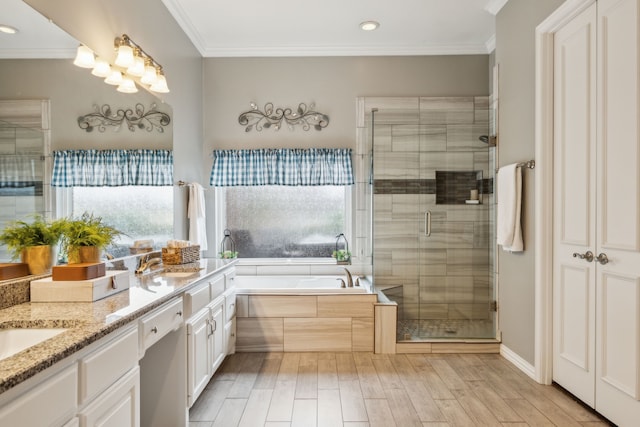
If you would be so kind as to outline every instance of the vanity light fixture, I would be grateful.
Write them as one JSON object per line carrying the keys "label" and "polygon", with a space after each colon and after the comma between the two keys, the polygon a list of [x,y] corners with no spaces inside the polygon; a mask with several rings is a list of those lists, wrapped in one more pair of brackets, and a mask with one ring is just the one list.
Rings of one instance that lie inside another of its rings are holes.
{"label": "vanity light fixture", "polygon": [[78,46],[76,56],[73,63],[75,65],[82,68],[93,68],[95,64],[95,58],[94,54],[92,50],[85,45]]}
{"label": "vanity light fixture", "polygon": [[136,84],[146,85],[151,92],[168,93],[169,89],[161,65],[157,62],[138,45],[125,34],[114,39],[114,47],[117,53],[113,66],[105,59],[96,57],[92,50],[82,44],[78,48],[74,65],[85,68],[92,68],[92,75],[105,78],[105,83],[118,86],[118,91],[126,93],[134,93],[138,91]]}
{"label": "vanity light fixture", "polygon": [[136,86],[134,81],[130,78],[128,77],[124,77],[120,85],[118,86],[117,91],[124,93],[136,93],[138,90]]}
{"label": "vanity light fixture", "polygon": [[8,25],[0,24],[0,32],[8,34],[16,34],[18,31],[18,29],[14,27]]}
{"label": "vanity light fixture", "polygon": [[105,78],[104,82],[111,85],[119,85],[121,84],[123,80],[123,76],[121,72],[116,70],[112,70],[110,75],[106,78]]}
{"label": "vanity light fixture", "polygon": [[360,24],[360,28],[365,31],[371,31],[375,30],[380,26],[379,22],[371,20],[367,21],[365,21],[361,23]]}
{"label": "vanity light fixture", "polygon": [[104,78],[108,77],[111,73],[111,67],[109,63],[105,60],[100,58],[96,58],[94,67],[91,74],[95,76]]}

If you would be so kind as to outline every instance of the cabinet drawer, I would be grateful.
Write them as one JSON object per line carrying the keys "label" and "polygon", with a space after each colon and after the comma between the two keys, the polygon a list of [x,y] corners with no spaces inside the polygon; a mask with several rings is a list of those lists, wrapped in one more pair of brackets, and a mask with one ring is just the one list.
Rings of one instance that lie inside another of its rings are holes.
{"label": "cabinet drawer", "polygon": [[43,382],[0,409],[0,426],[30,426],[61,425],[70,420],[75,415],[77,408],[77,392],[78,376],[77,365],[75,364]]}
{"label": "cabinet drawer", "polygon": [[225,279],[223,275],[218,275],[211,278],[209,284],[210,282],[211,294],[211,299],[214,299],[223,294],[225,287]]}
{"label": "cabinet drawer", "polygon": [[139,320],[140,330],[139,328],[140,337],[140,358],[147,349],[173,330],[177,329],[183,324],[183,301],[181,296],[164,305]]}
{"label": "cabinet drawer", "polygon": [[225,322],[228,322],[236,316],[236,301],[235,292],[229,290],[225,295]]}
{"label": "cabinet drawer", "polygon": [[184,293],[184,297],[185,319],[187,319],[196,313],[207,305],[210,301],[210,288],[209,283],[206,282],[199,284],[194,288]]}
{"label": "cabinet drawer", "polygon": [[235,269],[231,271],[224,274],[225,280],[225,290],[235,287],[235,279],[236,273]]}
{"label": "cabinet drawer", "polygon": [[91,399],[114,383],[114,382],[138,363],[137,353],[138,347],[138,328],[133,328],[106,344],[86,357],[80,360],[79,365],[79,400],[81,404]]}

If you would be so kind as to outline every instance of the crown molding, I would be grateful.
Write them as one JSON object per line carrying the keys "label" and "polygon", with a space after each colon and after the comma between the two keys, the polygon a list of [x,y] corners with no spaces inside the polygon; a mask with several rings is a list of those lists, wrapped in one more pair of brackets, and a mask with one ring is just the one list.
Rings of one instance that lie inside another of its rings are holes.
{"label": "crown molding", "polygon": [[499,13],[499,12],[509,0],[490,0],[485,6],[485,10],[495,16]]}
{"label": "crown molding", "polygon": [[289,57],[340,56],[411,56],[434,55],[465,55],[488,54],[487,46],[483,43],[466,45],[410,46],[299,46],[292,47],[284,46],[275,47],[271,46],[235,47],[209,47],[204,50],[203,57]]}
{"label": "crown molding", "polygon": [[14,48],[0,48],[0,59],[73,59],[76,54],[76,48],[53,48],[49,49],[45,48],[30,49]]}
{"label": "crown molding", "polygon": [[496,46],[496,37],[494,33],[485,43],[485,45],[487,53],[490,53],[494,51]]}

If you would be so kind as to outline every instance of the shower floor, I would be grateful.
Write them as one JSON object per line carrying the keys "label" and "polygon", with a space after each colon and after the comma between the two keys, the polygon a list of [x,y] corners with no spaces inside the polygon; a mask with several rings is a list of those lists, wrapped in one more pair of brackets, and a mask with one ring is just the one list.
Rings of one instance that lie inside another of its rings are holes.
{"label": "shower floor", "polygon": [[397,341],[415,341],[433,339],[491,339],[495,338],[495,333],[493,321],[489,320],[466,320],[462,319],[458,320],[444,319],[445,320],[430,319],[426,320],[398,320],[397,325]]}

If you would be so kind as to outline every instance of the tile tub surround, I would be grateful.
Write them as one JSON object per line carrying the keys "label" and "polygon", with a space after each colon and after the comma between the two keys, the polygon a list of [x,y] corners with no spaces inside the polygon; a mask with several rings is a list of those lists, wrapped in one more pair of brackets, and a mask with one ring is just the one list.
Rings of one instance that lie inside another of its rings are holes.
{"label": "tile tub surround", "polygon": [[[375,116],[373,193],[374,243],[374,274],[377,287],[399,287],[398,314],[399,319],[434,319],[441,320],[486,319],[490,318],[489,305],[492,298],[490,282],[491,253],[490,206],[493,201],[493,177],[488,146],[479,140],[479,136],[488,134],[489,98],[485,96],[471,97],[364,98],[366,112],[372,107],[379,108]],[[428,209],[432,214],[432,233],[430,237],[423,236],[425,213]],[[480,205],[465,205],[471,189],[479,190]],[[362,126],[370,125],[368,116]]]}
{"label": "tile tub surround", "polygon": [[237,293],[237,314],[236,351],[241,352],[265,352],[276,351],[283,352],[332,351],[374,351],[374,307],[377,301],[376,294],[309,295],[262,295]]}
{"label": "tile tub surround", "polygon": [[159,277],[155,274],[138,277],[131,274],[131,289],[92,303],[23,303],[0,310],[0,328],[31,327],[41,327],[45,328],[60,327],[69,328],[64,333],[5,359],[0,360],[0,393],[4,393],[29,378],[114,331],[126,325],[188,290],[197,281],[229,268],[236,262],[213,259],[204,259],[200,261],[201,270],[188,278]]}

